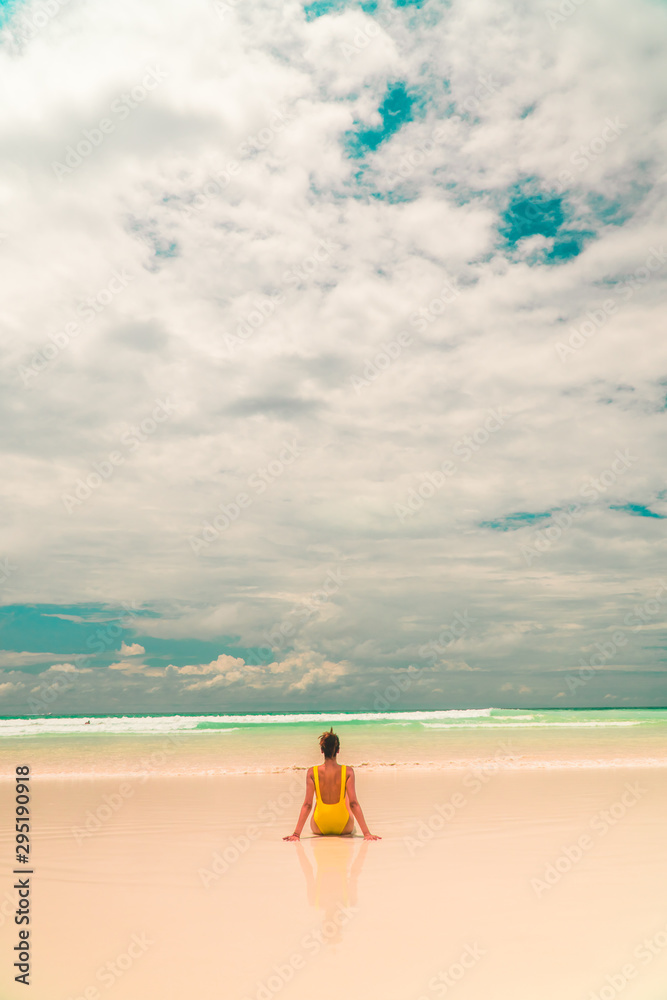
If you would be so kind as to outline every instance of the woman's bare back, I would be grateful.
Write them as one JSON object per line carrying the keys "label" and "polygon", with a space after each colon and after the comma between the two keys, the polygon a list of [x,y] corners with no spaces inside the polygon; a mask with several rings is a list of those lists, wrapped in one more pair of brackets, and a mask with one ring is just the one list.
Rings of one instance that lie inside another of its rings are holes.
{"label": "woman's bare back", "polygon": [[332,762],[318,767],[318,774],[321,796],[323,804],[335,804],[340,800],[341,794],[341,783],[342,767],[340,764]]}

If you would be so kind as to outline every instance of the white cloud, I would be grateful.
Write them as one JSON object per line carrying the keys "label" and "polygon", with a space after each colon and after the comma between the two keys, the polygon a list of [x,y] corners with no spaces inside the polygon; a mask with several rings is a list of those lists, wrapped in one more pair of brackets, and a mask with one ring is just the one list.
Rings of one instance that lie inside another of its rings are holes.
{"label": "white cloud", "polygon": [[[52,664],[45,673],[75,673],[82,671],[73,664],[68,662]],[[87,668],[83,668],[85,672]]]}
{"label": "white cloud", "polygon": [[[186,680],[184,691],[193,692],[222,687],[240,687],[260,690],[301,693],[310,689],[335,686],[349,671],[349,664],[329,662],[320,654],[310,652],[289,655],[279,661],[259,665],[247,663],[241,658],[234,658],[224,654],[208,664],[179,666],[170,665],[167,669],[169,673]],[[191,681],[192,676],[201,676],[207,679]]]}
{"label": "white cloud", "polygon": [[168,669],[175,671],[180,674],[190,675],[205,674],[236,674],[240,668],[245,666],[245,661],[240,658],[235,658],[225,654],[221,654],[217,659],[207,664],[193,665],[186,665],[179,668],[173,665],[169,665]]}
{"label": "white cloud", "polygon": [[[411,661],[457,612],[470,608],[476,624],[447,654],[458,669],[560,670],[655,591],[664,561],[656,544],[662,521],[608,510],[630,502],[661,506],[666,346],[660,310],[667,264],[620,306],[565,364],[554,348],[645,261],[664,233],[665,133],[655,126],[667,89],[661,61],[667,25],[665,10],[640,1],[629,24],[625,5],[588,2],[552,31],[540,5],[465,3],[394,9],[388,26],[351,54],[345,49],[373,20],[356,9],[306,22],[300,5],[241,4],[223,22],[205,0],[178,7],[122,0],[111,13],[96,0],[85,6],[63,6],[48,26],[0,59],[12,100],[3,102],[2,265],[6,280],[3,385],[11,435],[3,459],[7,537],[17,572],[4,584],[7,601],[58,603],[135,601],[158,609],[161,617],[141,620],[142,635],[230,639],[226,646],[272,646],[267,636],[285,626],[272,671],[231,656],[178,668],[137,664],[145,647],[125,642],[94,688],[151,677],[195,686],[275,683],[298,693]],[[565,170],[577,225],[595,225],[598,237],[577,257],[557,267],[530,265],[550,238],[530,236],[511,256],[495,229],[507,190],[529,176],[550,193]],[[550,549],[528,566],[519,551],[531,529],[496,531],[480,525],[511,513],[563,509],[627,447],[638,458]],[[358,120],[373,128],[388,83],[401,78],[424,101],[421,115],[361,161],[345,156],[344,135]],[[513,414],[405,524],[393,512],[500,406]],[[114,128],[60,181],[51,167],[106,117]],[[405,329],[412,342],[358,394],[350,382]],[[126,116],[112,105],[144,79],[149,66],[166,75]],[[610,117],[628,125],[581,169],[571,158],[596,140]],[[447,279],[460,290],[455,300],[425,323],[416,314],[434,302]],[[229,522],[199,556],[187,542],[216,517]],[[327,600],[311,601],[332,566],[348,577]],[[278,475],[267,472],[292,438],[302,454]],[[636,200],[623,227],[605,224],[600,212]],[[19,371],[56,348],[57,353],[25,386]],[[174,411],[160,423],[150,417],[160,399],[173,399]],[[654,658],[632,637],[630,668]],[[322,239],[339,248],[311,266]],[[248,333],[232,352],[224,337],[241,329]],[[474,98],[482,76],[491,83],[484,97]],[[67,323],[77,330],[60,350]],[[438,125],[444,138],[426,147]]]}
{"label": "white cloud", "polygon": [[108,670],[120,671],[126,674],[134,674],[142,676],[164,676],[164,668],[155,667],[151,667],[133,660],[128,660],[109,663]]}
{"label": "white cloud", "polygon": [[133,656],[145,654],[145,649],[141,644],[137,643],[127,644],[123,641],[120,649],[118,652],[123,656]]}
{"label": "white cloud", "polygon": [[12,669],[19,668],[33,664],[42,664],[54,658],[57,654],[46,652],[34,652],[7,650],[0,650],[0,668],[5,669]]}

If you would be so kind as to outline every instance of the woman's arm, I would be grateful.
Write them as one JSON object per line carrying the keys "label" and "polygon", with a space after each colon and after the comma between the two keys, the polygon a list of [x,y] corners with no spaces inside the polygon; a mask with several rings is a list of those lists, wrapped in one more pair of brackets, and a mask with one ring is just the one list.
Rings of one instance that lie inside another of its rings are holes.
{"label": "woman's arm", "polygon": [[370,833],[361,808],[356,795],[355,778],[353,768],[348,766],[347,771],[347,777],[346,792],[349,798],[349,805],[350,811],[358,822],[365,840],[376,840],[381,839],[381,837]]}
{"label": "woman's arm", "polygon": [[299,841],[301,832],[311,810],[315,789],[312,768],[309,768],[306,776],[306,791],[304,799],[295,828],[293,835],[282,837],[287,841]]}

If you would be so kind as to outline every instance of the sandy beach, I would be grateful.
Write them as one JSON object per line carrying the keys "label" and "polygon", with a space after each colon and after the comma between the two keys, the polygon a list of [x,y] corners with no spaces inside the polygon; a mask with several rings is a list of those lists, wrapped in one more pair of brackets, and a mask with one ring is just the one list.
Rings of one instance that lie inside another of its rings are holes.
{"label": "sandy beach", "polygon": [[[657,1000],[667,972],[667,863],[663,848],[667,806],[664,768],[417,772],[371,771],[360,776],[359,793],[370,827],[384,838],[378,842],[304,836],[298,845],[281,840],[294,827],[304,773],[177,778],[151,775],[133,779],[99,778],[33,780],[32,997],[38,1000],[133,1000],[147,997],[246,1000],[385,997],[389,1000],[416,1000],[453,995],[462,998],[610,1000],[621,993],[630,1000]],[[4,958],[2,1000],[25,995],[23,985],[8,982],[8,955],[18,939],[12,915],[17,901],[9,862],[12,834],[6,824],[1,833],[0,944]],[[13,786],[1,782],[2,815],[11,816]]]}

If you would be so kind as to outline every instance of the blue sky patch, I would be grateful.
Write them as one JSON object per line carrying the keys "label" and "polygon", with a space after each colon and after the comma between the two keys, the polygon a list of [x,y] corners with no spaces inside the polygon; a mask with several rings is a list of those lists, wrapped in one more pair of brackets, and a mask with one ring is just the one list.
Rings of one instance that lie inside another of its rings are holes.
{"label": "blue sky patch", "polygon": [[307,21],[315,20],[315,18],[341,10],[346,6],[346,0],[316,0],[312,3],[304,6],[304,13]]}
{"label": "blue sky patch", "polygon": [[381,127],[373,129],[358,128],[345,134],[347,152],[353,157],[360,157],[375,149],[400,129],[405,122],[412,120],[414,113],[415,98],[408,91],[404,83],[400,82],[389,86],[382,102],[378,110],[382,119]]}
{"label": "blue sky patch", "polygon": [[594,192],[588,195],[587,202],[592,214],[606,225],[622,225],[634,215],[635,205],[620,198],[609,198],[602,194]]}
{"label": "blue sky patch", "polygon": [[494,520],[480,522],[480,526],[494,530],[499,531],[517,530],[548,519],[551,517],[552,511],[544,512],[515,512]]}
{"label": "blue sky patch", "polygon": [[21,4],[22,0],[0,0],[0,27],[1,27],[8,23],[15,12],[17,7]]}
{"label": "blue sky patch", "polygon": [[266,649],[239,647],[233,637],[221,636],[208,641],[192,638],[164,639],[141,635],[141,621],[147,618],[160,618],[157,612],[143,608],[122,608],[94,604],[70,605],[10,605],[0,608],[0,648],[11,651],[53,654],[42,662],[22,667],[23,672],[37,672],[54,662],[53,655],[63,659],[77,655],[92,657],[95,664],[102,666],[120,659],[120,644],[140,643],[147,652],[136,660],[156,666],[208,663],[224,653],[255,663],[271,662],[272,657]]}
{"label": "blue sky patch", "polygon": [[135,634],[130,641],[143,645],[146,654],[136,658],[140,662],[144,662],[152,666],[164,666],[171,663],[179,667],[189,664],[209,663],[222,654],[243,658],[246,662],[257,663],[269,663],[279,655],[270,656],[268,651],[235,646],[232,638],[226,635],[214,640],[203,640],[194,638],[176,639],[165,639]]}
{"label": "blue sky patch", "polygon": [[377,8],[377,3],[372,0],[368,0],[357,4],[348,2],[350,0],[313,0],[315,1],[304,6],[304,13],[307,21],[311,21],[319,17],[329,14],[340,12],[350,6],[358,6],[366,13],[373,14]]}
{"label": "blue sky patch", "polygon": [[567,204],[564,196],[531,190],[531,183],[527,182],[522,185],[517,185],[510,190],[509,199],[500,221],[499,232],[508,247],[513,249],[519,241],[528,237],[539,235],[554,241],[551,249],[545,253],[544,258],[553,262],[562,261],[575,257],[581,252],[587,241],[596,234],[592,231],[573,228]]}
{"label": "blue sky patch", "polygon": [[156,243],[155,248],[155,255],[162,257],[174,257],[179,255],[178,245],[174,242],[170,242],[165,240],[159,243]]}
{"label": "blue sky patch", "polygon": [[129,224],[129,231],[149,248],[155,257],[174,257],[179,256],[180,249],[177,243],[173,241],[168,237],[160,234],[153,223],[134,219],[130,219]]}
{"label": "blue sky patch", "polygon": [[624,185],[622,190],[613,197],[597,192],[588,192],[585,201],[585,205],[591,219],[596,220],[606,225],[621,226],[632,218],[652,188],[651,182],[643,178],[641,180],[636,179]]}
{"label": "blue sky patch", "polygon": [[86,604],[73,606],[45,605],[10,605],[0,608],[0,647],[9,650],[36,652],[49,652],[65,655],[78,653],[87,654],[120,648],[121,641],[131,642],[136,622],[143,617],[159,617],[156,613],[145,609],[116,608],[100,605]]}
{"label": "blue sky patch", "polygon": [[418,200],[418,195],[416,194],[409,195],[395,190],[390,190],[385,193],[374,191],[370,192],[370,197],[379,200],[385,201],[389,204],[397,204],[414,202]]}
{"label": "blue sky patch", "polygon": [[660,519],[664,519],[665,515],[653,511],[649,508],[641,504],[628,503],[621,505],[610,505],[610,509],[624,511],[636,516]]}

